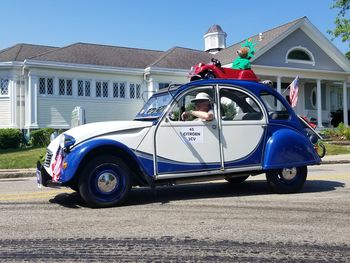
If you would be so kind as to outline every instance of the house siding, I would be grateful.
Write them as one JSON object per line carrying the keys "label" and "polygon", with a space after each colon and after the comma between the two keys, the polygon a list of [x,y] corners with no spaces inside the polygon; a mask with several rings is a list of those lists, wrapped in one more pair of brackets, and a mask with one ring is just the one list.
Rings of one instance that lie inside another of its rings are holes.
{"label": "house siding", "polygon": [[0,127],[9,127],[11,124],[10,107],[10,99],[8,98],[0,98]]}
{"label": "house siding", "polygon": [[143,104],[143,100],[137,100],[133,101],[127,100],[102,100],[91,99],[91,100],[71,98],[54,98],[40,97],[39,95],[38,102],[38,124],[40,128],[48,127],[68,129],[71,124],[71,117],[73,109],[77,106],[82,107],[85,111],[86,122],[88,123],[100,121],[125,120],[133,119],[137,112],[139,111]]}
{"label": "house siding", "polygon": [[[336,64],[336,62],[323,51],[311,38],[300,29],[298,29],[293,33],[288,36],[280,42],[274,46],[260,57],[254,60],[253,64],[256,65],[272,66],[279,67],[288,67],[302,69],[322,70],[331,71],[337,71],[344,72],[344,70]],[[295,63],[290,62],[286,63],[285,59],[288,51],[292,47],[300,46],[306,48],[313,54],[315,61],[315,66],[309,64]]]}

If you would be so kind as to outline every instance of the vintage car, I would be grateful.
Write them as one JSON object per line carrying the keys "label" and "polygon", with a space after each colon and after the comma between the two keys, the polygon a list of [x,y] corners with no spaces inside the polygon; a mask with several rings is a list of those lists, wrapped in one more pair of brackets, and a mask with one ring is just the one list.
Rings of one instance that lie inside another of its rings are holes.
{"label": "vintage car", "polygon": [[[250,176],[265,173],[269,185],[275,193],[292,193],[301,190],[307,176],[307,166],[320,164],[321,160],[315,151],[303,124],[285,99],[271,87],[254,81],[219,79],[197,80],[181,86],[170,87],[153,95],[132,121],[117,121],[93,123],[76,127],[65,132],[53,140],[48,147],[45,162],[38,166],[38,182],[45,186],[56,185],[68,186],[77,191],[90,207],[106,207],[120,205],[126,198],[132,186],[148,186],[152,188],[161,185],[171,185],[188,182],[221,179],[225,179],[230,183],[241,183]],[[193,110],[193,100],[199,92],[209,95],[211,110],[215,118],[209,121],[195,119],[183,121],[181,117],[183,112]]]}

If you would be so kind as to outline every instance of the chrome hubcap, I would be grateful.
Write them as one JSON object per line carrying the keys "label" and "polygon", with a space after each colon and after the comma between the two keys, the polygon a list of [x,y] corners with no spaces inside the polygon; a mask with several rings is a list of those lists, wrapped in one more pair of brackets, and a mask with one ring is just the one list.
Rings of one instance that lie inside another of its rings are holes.
{"label": "chrome hubcap", "polygon": [[109,193],[113,191],[116,187],[118,183],[117,177],[113,174],[108,172],[104,173],[102,173],[98,178],[97,183],[98,189],[103,193]]}
{"label": "chrome hubcap", "polygon": [[281,176],[282,174],[283,179],[288,180],[293,180],[297,175],[297,171],[296,167],[292,167],[294,168],[286,168],[282,169],[282,171]]}

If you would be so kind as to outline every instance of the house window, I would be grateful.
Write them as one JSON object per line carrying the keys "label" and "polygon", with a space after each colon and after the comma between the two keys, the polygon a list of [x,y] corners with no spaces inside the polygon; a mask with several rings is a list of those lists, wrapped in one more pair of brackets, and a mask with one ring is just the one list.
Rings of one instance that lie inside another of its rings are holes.
{"label": "house window", "polygon": [[47,94],[49,95],[53,95],[53,78],[47,78],[47,83],[46,81],[47,85]]}
{"label": "house window", "polygon": [[139,99],[141,98],[141,85],[140,84],[136,84],[136,98]]}
{"label": "house window", "polygon": [[298,47],[294,47],[288,50],[286,56],[286,63],[298,63],[315,65],[315,62],[313,54],[306,48],[299,46]]}
{"label": "house window", "polygon": [[43,78],[39,78],[39,94],[42,95],[53,95],[53,78],[45,78],[41,77]]}
{"label": "house window", "polygon": [[85,81],[85,96],[90,97],[91,92],[90,91],[91,84],[90,81]]}
{"label": "house window", "polygon": [[288,55],[288,59],[300,60],[311,61],[311,58],[310,57],[305,51],[301,50],[292,50]]}
{"label": "house window", "polygon": [[66,80],[66,84],[67,96],[72,96],[72,92],[73,94],[72,89],[72,80]]}
{"label": "house window", "polygon": [[130,91],[129,95],[131,96],[128,96],[132,99],[136,98],[135,97],[135,84],[131,83],[129,86],[129,93]]}
{"label": "house window", "polygon": [[84,80],[86,81],[82,80],[78,80],[78,94],[76,95],[80,96],[84,96],[89,97],[90,95],[90,81]]}
{"label": "house window", "polygon": [[116,98],[125,98],[125,85],[127,85],[123,82],[113,82],[113,97]]}
{"label": "house window", "polygon": [[129,98],[132,99],[140,99],[141,97],[141,84],[130,83],[129,86]]}
{"label": "house window", "polygon": [[101,97],[101,93],[102,83],[100,82],[96,82],[96,97]]}
{"label": "house window", "polygon": [[125,98],[126,91],[125,90],[126,84],[124,83],[119,83],[119,90],[120,98]]}
{"label": "house window", "polygon": [[119,97],[119,84],[116,82],[114,82],[113,85],[113,97],[115,98]]}
{"label": "house window", "polygon": [[7,79],[0,79],[0,96],[8,96],[9,94],[9,80]]}
{"label": "house window", "polygon": [[78,96],[84,96],[84,82],[82,80],[78,80]]}
{"label": "house window", "polygon": [[44,78],[39,78],[39,94],[46,94],[46,79]]}
{"label": "house window", "polygon": [[70,79],[59,79],[59,95],[64,96],[64,95],[68,96],[72,96],[73,95],[72,88],[72,80]]}
{"label": "house window", "polygon": [[108,89],[108,82],[103,82],[102,86],[103,84],[103,97],[106,97],[104,98],[108,97],[108,92],[109,94]]}

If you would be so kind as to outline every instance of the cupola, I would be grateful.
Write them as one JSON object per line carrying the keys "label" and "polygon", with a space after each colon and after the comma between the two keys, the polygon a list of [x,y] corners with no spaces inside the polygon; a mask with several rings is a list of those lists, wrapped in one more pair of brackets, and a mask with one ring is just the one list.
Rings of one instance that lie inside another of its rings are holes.
{"label": "cupola", "polygon": [[227,34],[224,32],[220,26],[215,24],[216,25],[212,25],[204,36],[205,47],[205,51],[214,54],[226,47],[226,38]]}

